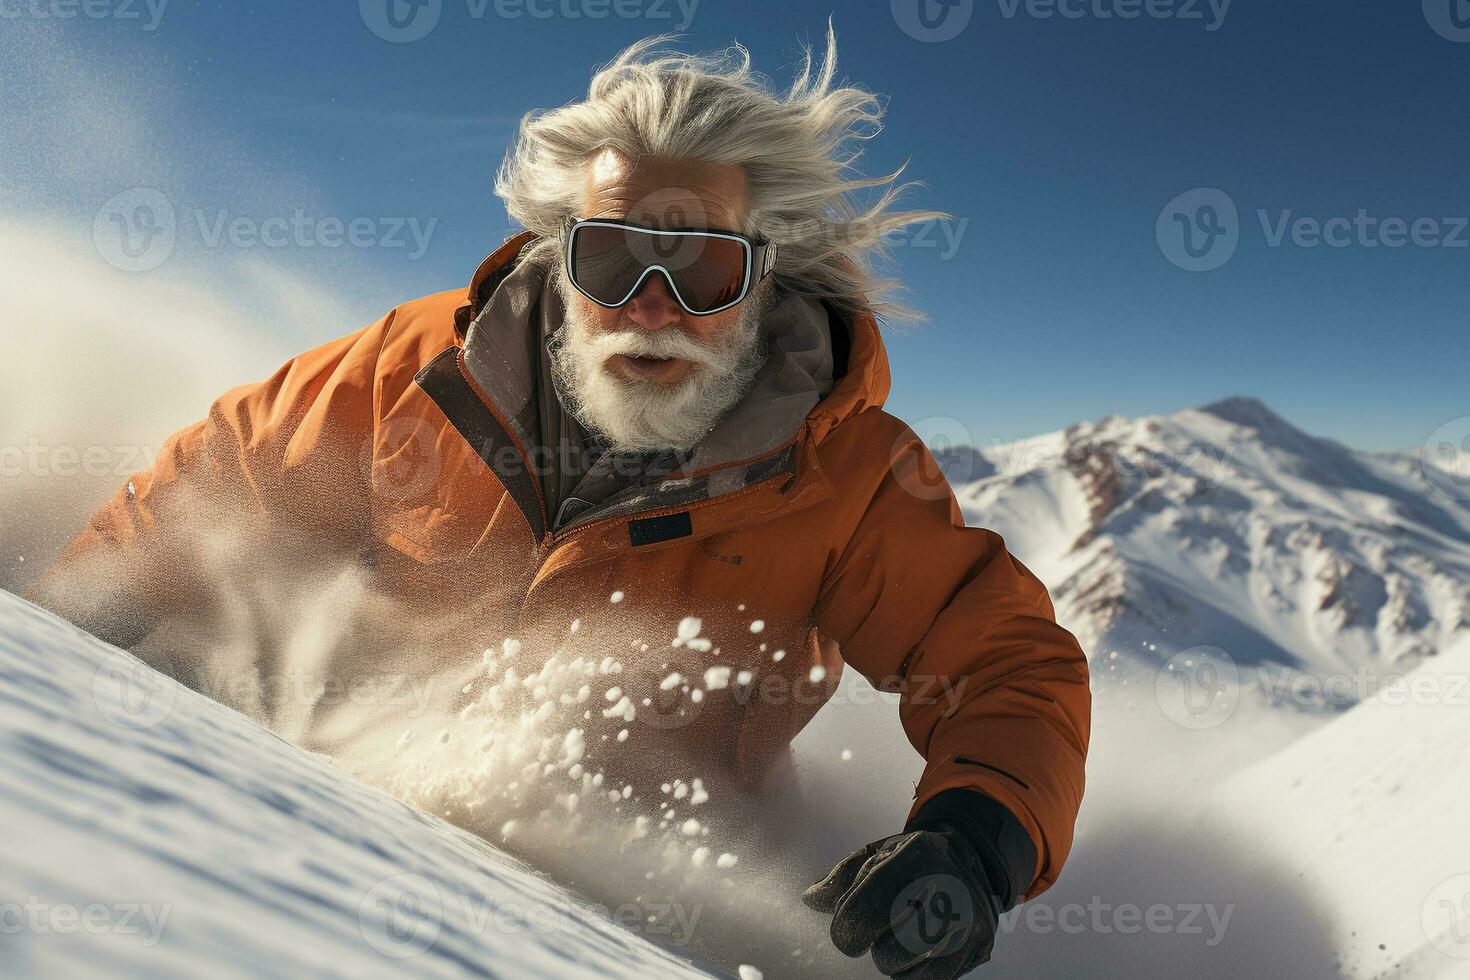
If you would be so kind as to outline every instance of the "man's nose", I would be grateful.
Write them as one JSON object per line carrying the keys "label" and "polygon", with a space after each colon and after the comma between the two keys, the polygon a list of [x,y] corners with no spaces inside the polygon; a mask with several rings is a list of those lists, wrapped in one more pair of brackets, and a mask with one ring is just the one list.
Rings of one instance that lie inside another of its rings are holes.
{"label": "man's nose", "polygon": [[647,278],[634,296],[627,303],[625,309],[628,319],[645,330],[656,331],[679,325],[682,310],[674,298],[664,275],[656,271]]}

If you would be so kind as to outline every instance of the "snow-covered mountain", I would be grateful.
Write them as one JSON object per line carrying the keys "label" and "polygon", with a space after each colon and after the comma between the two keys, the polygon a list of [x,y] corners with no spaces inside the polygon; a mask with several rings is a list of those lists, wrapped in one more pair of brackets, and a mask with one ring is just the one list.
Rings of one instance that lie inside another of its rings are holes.
{"label": "snow-covered mountain", "polygon": [[1416,454],[1364,453],[1306,434],[1254,399],[1234,398],[1194,410],[1131,420],[1114,416],[1032,439],[973,450],[950,449],[940,461],[954,481],[966,472],[980,475],[955,487],[969,523],[995,528],[1051,588],[1060,617],[1098,658],[1117,654],[1157,664],[1194,647],[1218,648],[1238,664],[1330,674],[1400,671],[1443,649],[1470,630],[1470,507],[1428,480]]}

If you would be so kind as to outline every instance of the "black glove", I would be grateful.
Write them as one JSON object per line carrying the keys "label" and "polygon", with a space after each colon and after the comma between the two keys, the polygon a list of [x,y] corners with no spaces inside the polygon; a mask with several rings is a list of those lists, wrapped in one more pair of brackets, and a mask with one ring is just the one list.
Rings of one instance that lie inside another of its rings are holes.
{"label": "black glove", "polygon": [[826,878],[807,889],[802,900],[816,911],[832,914],[832,943],[847,956],[858,957],[869,951],[880,973],[906,980],[953,980],[989,960],[1001,914],[1010,909],[1032,881],[1036,856],[1034,844],[1007,809],[979,792],[961,789],[943,792],[920,809],[903,833],[870,844],[841,861]]}

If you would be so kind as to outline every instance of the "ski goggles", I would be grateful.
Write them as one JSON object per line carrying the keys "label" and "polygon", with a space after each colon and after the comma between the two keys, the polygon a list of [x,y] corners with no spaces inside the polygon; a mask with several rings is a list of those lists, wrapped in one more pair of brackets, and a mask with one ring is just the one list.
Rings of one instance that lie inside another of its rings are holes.
{"label": "ski goggles", "polygon": [[744,300],[754,284],[773,271],[777,247],[766,240],[723,231],[653,229],[610,220],[581,220],[572,225],[567,237],[566,270],[575,289],[603,307],[616,308],[625,305],[654,273],[662,274],[678,304],[692,316],[707,316],[727,310]]}

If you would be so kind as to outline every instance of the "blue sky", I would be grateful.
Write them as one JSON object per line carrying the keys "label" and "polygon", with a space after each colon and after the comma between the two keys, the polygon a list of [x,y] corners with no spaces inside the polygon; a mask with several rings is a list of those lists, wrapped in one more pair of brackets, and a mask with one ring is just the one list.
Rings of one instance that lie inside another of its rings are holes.
{"label": "blue sky", "polygon": [[[410,296],[460,285],[510,226],[490,183],[521,113],[583,96],[590,69],[639,36],[686,27],[691,49],[745,43],[759,68],[784,82],[804,40],[817,40],[835,11],[842,75],[889,97],[888,124],[865,158],[872,173],[902,164],[925,185],[910,202],[951,212],[955,221],[895,248],[895,269],[930,322],[889,335],[895,387],[890,407],[909,420],[952,415],[982,444],[1057,428],[1083,418],[1161,413],[1240,393],[1257,395],[1302,427],[1368,448],[1413,447],[1448,419],[1470,414],[1465,378],[1470,297],[1470,100],[1470,4],[1463,0],[1303,0],[984,0],[928,5],[931,41],[917,20],[918,0],[855,3],[620,0],[440,0],[437,23],[423,39],[393,44],[370,30],[373,3],[223,2],[92,0],[101,16],[69,16],[62,0],[0,0],[7,33],[47,38],[43,73],[76,72],[67,100],[39,82],[14,44],[6,55],[7,107],[0,116],[15,168],[0,183],[10,206],[87,229],[112,196],[138,186],[161,190],[181,213],[177,265],[203,253],[210,221],[293,214],[373,219],[415,219],[428,236],[422,251],[404,230],[405,247],[275,249],[273,262],[347,294],[351,311],[366,318]],[[1218,188],[1238,212],[1202,261],[1219,267],[1195,273],[1177,265],[1184,228],[1201,237],[1218,196],[1186,198],[1176,217],[1165,206],[1194,188]],[[303,317],[266,326],[296,347],[344,333],[360,324]],[[1338,247],[1317,243],[1299,217],[1335,224]],[[1402,247],[1368,247],[1395,227],[1418,228]]]}

